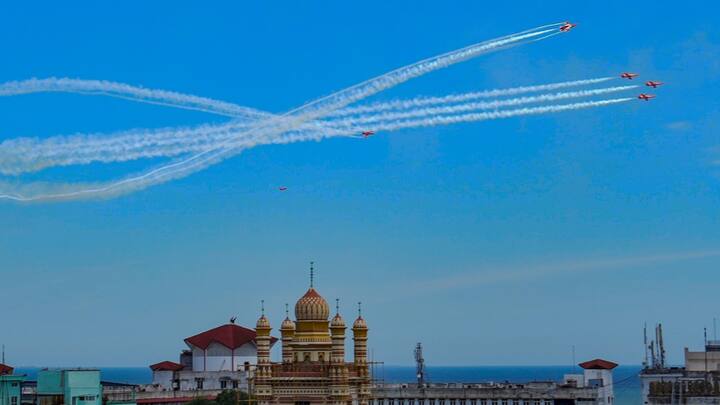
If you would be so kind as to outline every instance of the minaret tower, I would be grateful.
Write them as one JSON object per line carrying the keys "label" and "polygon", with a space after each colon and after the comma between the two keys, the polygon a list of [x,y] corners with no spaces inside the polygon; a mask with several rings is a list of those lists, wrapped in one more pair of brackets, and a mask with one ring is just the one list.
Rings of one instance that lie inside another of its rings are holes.
{"label": "minaret tower", "polygon": [[294,322],[289,318],[289,314],[288,303],[285,304],[286,317],[281,326],[282,348],[282,359],[283,363],[288,364],[293,362],[294,357],[292,345],[292,341],[294,337],[296,327]]}
{"label": "minaret tower", "polygon": [[347,405],[350,401],[350,388],[348,384],[348,371],[345,362],[345,352],[344,348],[346,327],[343,319],[339,313],[339,299],[336,299],[336,314],[333,318],[330,323],[331,336],[332,342],[330,372],[331,382],[330,393],[333,405]]}
{"label": "minaret tower", "polygon": [[358,405],[368,405],[370,396],[370,378],[367,361],[367,343],[368,329],[367,324],[362,315],[362,310],[361,303],[358,301],[358,316],[353,325],[354,355],[354,364],[357,370],[358,377],[365,381],[359,384],[358,399]]}
{"label": "minaret tower", "polygon": [[256,326],[257,363],[254,381],[254,389],[259,405],[269,405],[272,398],[272,387],[270,382],[272,375],[270,359],[271,327],[269,322],[264,313],[264,299],[261,303],[261,316],[258,320]]}
{"label": "minaret tower", "polygon": [[339,313],[339,299],[336,299],[336,314],[330,324],[332,344],[332,349],[331,362],[334,364],[343,364],[345,361],[345,332],[346,328],[345,323]]}

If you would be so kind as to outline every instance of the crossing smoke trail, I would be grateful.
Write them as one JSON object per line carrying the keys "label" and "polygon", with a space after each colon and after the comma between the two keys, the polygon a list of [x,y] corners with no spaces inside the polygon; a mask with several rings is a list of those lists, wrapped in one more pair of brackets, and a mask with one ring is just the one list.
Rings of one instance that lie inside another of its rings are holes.
{"label": "crossing smoke trail", "polygon": [[[190,153],[196,153],[216,148],[218,144],[229,142],[236,132],[244,127],[234,123],[212,126],[206,125],[199,128],[185,129],[172,128],[156,131],[134,131],[125,135],[106,136],[100,135],[78,135],[70,137],[56,137],[41,141],[24,138],[7,141],[0,145],[0,172],[6,174],[17,174],[35,171],[54,166],[63,166],[101,162],[105,163],[126,161],[144,158],[169,157]],[[341,128],[354,128],[357,135],[362,129],[359,124],[373,124],[395,120],[445,114],[453,114],[477,110],[489,109],[601,95],[633,89],[636,85],[606,88],[549,94],[483,102],[476,102],[429,108],[422,108],[393,113],[368,114],[352,119],[332,120],[322,123],[322,129],[305,123],[300,130],[318,132]]]}
{"label": "crossing smoke trail", "polygon": [[[380,123],[378,129],[384,131],[391,131],[409,128],[427,127],[465,122],[472,122],[508,118],[518,116],[536,115],[605,106],[622,103],[634,100],[632,97],[581,102],[569,104],[552,105],[486,112],[433,116],[419,119]],[[306,141],[319,141],[323,139],[351,134],[357,132],[357,128],[348,127],[343,129],[339,128],[331,131],[317,132],[306,132],[298,131],[290,132],[288,136],[278,136],[253,139],[245,139],[241,141],[237,141],[234,147],[237,153],[249,148],[265,144],[285,144]],[[33,192],[33,184],[20,188],[25,192]],[[65,187],[72,187],[77,185],[54,185],[58,189]],[[58,191],[53,196],[61,195],[62,191]],[[41,185],[44,190],[45,185]]]}
{"label": "crossing smoke trail", "polygon": [[[541,27],[493,40],[487,41],[418,62],[366,81],[306,104],[290,111],[279,117],[265,120],[241,134],[252,134],[249,138],[255,142],[297,128],[305,122],[321,117],[333,111],[414,78],[486,53],[550,37],[558,34],[559,23]],[[0,195],[1,198],[19,201],[58,200],[113,196],[134,191],[185,176],[239,153],[228,142],[211,151],[198,153],[192,156],[126,179],[91,187],[68,185],[66,191],[46,192],[44,186],[29,195],[12,192]]]}
{"label": "crossing smoke trail", "polygon": [[[237,118],[256,119],[269,118],[271,114],[258,110],[223,101],[165,90],[151,89],[111,81],[62,78],[52,78],[40,79],[34,78],[29,80],[8,82],[0,84],[0,96],[10,96],[46,92],[61,92],[92,95],[103,95],[133,101],[198,111]],[[615,77],[597,78],[504,89],[498,89],[436,97],[420,97],[410,100],[398,100],[342,109],[330,113],[325,117],[334,117],[396,109],[405,109],[435,104],[440,104],[486,98],[517,95],[527,93],[556,90],[597,84],[616,79]]]}

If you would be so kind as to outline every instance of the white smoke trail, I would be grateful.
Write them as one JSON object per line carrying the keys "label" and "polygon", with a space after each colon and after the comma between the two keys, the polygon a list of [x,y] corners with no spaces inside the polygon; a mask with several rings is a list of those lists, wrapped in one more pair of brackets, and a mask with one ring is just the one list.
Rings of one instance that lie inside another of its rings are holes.
{"label": "white smoke trail", "polygon": [[396,109],[407,109],[429,105],[462,102],[475,99],[491,98],[517,95],[527,93],[556,90],[567,88],[585,86],[604,82],[615,79],[615,77],[598,78],[554,83],[540,85],[526,86],[504,89],[498,89],[476,92],[465,93],[438,97],[419,97],[409,100],[398,100],[385,102],[381,102],[355,107],[350,107],[328,114],[327,117],[334,117]]}
{"label": "white smoke trail", "polygon": [[[215,149],[218,145],[226,142],[236,144],[230,139],[247,126],[235,123],[221,125],[204,125],[198,128],[173,128],[158,130],[132,131],[128,133],[111,136],[103,135],[78,135],[70,137],[55,137],[42,141],[24,138],[7,141],[0,145],[0,172],[7,174],[17,174],[39,170],[53,166],[63,166],[101,162],[106,163],[133,160],[142,158],[169,157]],[[601,95],[633,89],[637,85],[630,85],[606,88],[575,91],[482,102],[476,102],[429,108],[420,108],[399,113],[381,113],[373,115],[368,114],[352,119],[347,118],[322,122],[322,129],[304,123],[300,130],[316,132],[348,127],[357,129],[356,135],[362,130],[360,124],[376,123],[402,119],[445,114],[455,114],[463,112],[561,100],[575,98]]]}
{"label": "white smoke trail", "polygon": [[[542,30],[535,29],[480,43],[458,50],[424,60],[390,72],[319,99],[292,110],[279,117],[266,120],[245,132],[253,135],[252,139],[258,140],[264,137],[272,137],[298,127],[303,123],[320,117],[354,102],[404,82],[428,73],[483,54],[523,43],[540,40],[558,34],[559,23],[550,26],[556,27]],[[33,195],[24,195],[12,192],[0,195],[0,198],[22,201],[55,200],[113,196],[134,191],[171,180],[183,177],[239,153],[228,145],[222,144],[215,150],[199,153],[192,156],[129,178],[93,187],[85,187],[75,190],[52,193],[40,191]]]}
{"label": "white smoke trail", "polygon": [[[573,98],[588,97],[629,90],[638,87],[637,85],[627,85],[607,88],[558,93],[524,97],[486,102],[473,102],[446,106],[425,108],[417,108],[413,110],[397,112],[383,113],[329,121],[329,124],[339,126],[363,124],[371,124],[379,121],[394,120],[406,118],[421,117],[426,115],[447,114],[451,114],[466,111],[489,109],[527,104],[546,102]],[[408,105],[412,104],[413,100],[409,100]]]}
{"label": "white smoke trail", "polygon": [[266,118],[271,114],[235,104],[198,96],[163,90],[151,89],[115,82],[100,80],[88,80],[65,78],[56,78],[52,77],[44,79],[35,78],[22,81],[13,81],[0,84],[0,96],[11,96],[42,92],[64,92],[95,95],[102,95],[146,103],[200,111],[232,117],[239,117],[257,119]]}
{"label": "white smoke trail", "polygon": [[[381,124],[378,128],[384,131],[391,131],[409,128],[437,126],[465,122],[471,122],[539,114],[552,113],[611,105],[634,100],[630,97],[573,103],[571,104],[530,107],[509,110],[451,115],[442,115],[412,120],[405,120]],[[247,139],[234,145],[236,152],[263,144],[284,144],[304,141],[321,140],[325,138],[341,136],[356,132],[359,128],[345,128],[327,132],[306,133],[298,132],[292,133],[288,136],[267,137],[256,139]],[[65,195],[69,198],[76,198],[77,191],[72,189],[75,185],[55,185],[55,192],[46,194],[39,193],[31,197],[27,197],[22,194],[32,193],[37,186],[31,185],[22,187],[14,187],[21,192],[14,194],[5,194],[3,198],[22,201],[45,200],[51,198],[56,200]],[[100,185],[90,189],[98,189],[107,188],[112,185]],[[39,190],[46,190],[48,185],[39,185]],[[72,190],[66,192],[60,191],[63,187]]]}

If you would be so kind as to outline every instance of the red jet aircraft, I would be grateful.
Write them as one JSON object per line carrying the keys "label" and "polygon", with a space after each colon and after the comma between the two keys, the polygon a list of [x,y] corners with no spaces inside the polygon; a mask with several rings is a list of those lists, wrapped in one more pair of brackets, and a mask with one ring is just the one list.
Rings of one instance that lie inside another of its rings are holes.
{"label": "red jet aircraft", "polygon": [[570,22],[566,22],[560,27],[560,31],[563,32],[567,32],[577,26],[578,25]]}
{"label": "red jet aircraft", "polygon": [[632,80],[633,78],[638,76],[638,74],[634,73],[625,72],[620,75],[621,78],[624,78]]}
{"label": "red jet aircraft", "polygon": [[367,138],[375,134],[375,132],[373,131],[364,131],[361,133],[364,138]]}
{"label": "red jet aircraft", "polygon": [[656,88],[665,83],[654,81],[647,81],[645,84],[646,86]]}
{"label": "red jet aircraft", "polygon": [[647,94],[643,93],[639,95],[638,96],[637,98],[645,101],[649,101],[651,99],[656,97],[655,95]]}

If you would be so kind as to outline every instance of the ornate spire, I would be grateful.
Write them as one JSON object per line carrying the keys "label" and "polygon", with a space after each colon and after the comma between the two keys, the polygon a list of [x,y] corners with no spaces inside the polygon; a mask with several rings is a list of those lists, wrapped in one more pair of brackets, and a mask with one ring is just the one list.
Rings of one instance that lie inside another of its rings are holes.
{"label": "ornate spire", "polygon": [[362,316],[362,309],[361,305],[362,305],[360,301],[358,303],[358,317],[361,318]]}
{"label": "ornate spire", "polygon": [[339,314],[339,298],[336,298],[336,314]]}
{"label": "ornate spire", "polygon": [[310,288],[313,288],[314,286],[314,263],[312,260],[310,263]]}
{"label": "ornate spire", "polygon": [[285,303],[285,306],[286,318],[289,318],[289,307],[288,303]]}
{"label": "ornate spire", "polygon": [[265,314],[264,300],[265,299],[261,300],[261,315],[264,316]]}

